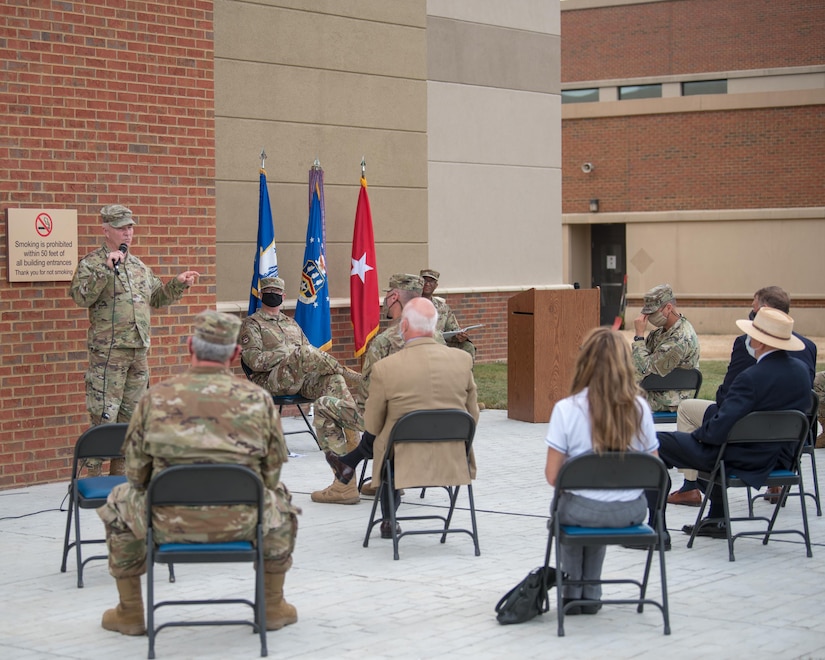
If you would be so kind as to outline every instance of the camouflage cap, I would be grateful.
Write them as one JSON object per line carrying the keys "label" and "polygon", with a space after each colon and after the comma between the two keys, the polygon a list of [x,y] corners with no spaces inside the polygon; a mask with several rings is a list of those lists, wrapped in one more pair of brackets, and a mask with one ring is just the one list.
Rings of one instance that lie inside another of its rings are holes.
{"label": "camouflage cap", "polygon": [[416,292],[420,295],[423,289],[423,281],[422,277],[412,274],[401,273],[392,275],[389,281],[389,286],[387,291],[394,290],[392,289],[411,291]]}
{"label": "camouflage cap", "polygon": [[278,277],[264,277],[259,279],[259,290],[262,290],[266,288],[274,288],[279,289],[284,292],[285,288],[285,284],[283,279]]}
{"label": "camouflage cap", "polygon": [[435,270],[429,269],[424,269],[420,271],[420,277],[429,277],[437,281],[439,280],[440,276],[440,272]]}
{"label": "camouflage cap", "polygon": [[240,319],[232,315],[211,310],[205,310],[197,315],[195,321],[195,336],[209,343],[221,345],[232,345],[236,344],[241,325]]}
{"label": "camouflage cap", "polygon": [[641,311],[642,314],[650,314],[661,308],[666,304],[674,299],[672,288],[669,284],[662,284],[653,288],[644,295],[644,305]]}
{"label": "camouflage cap", "polygon": [[125,226],[138,224],[133,217],[131,209],[119,204],[113,204],[102,207],[100,211],[101,218],[103,223],[107,223],[116,228],[121,228]]}

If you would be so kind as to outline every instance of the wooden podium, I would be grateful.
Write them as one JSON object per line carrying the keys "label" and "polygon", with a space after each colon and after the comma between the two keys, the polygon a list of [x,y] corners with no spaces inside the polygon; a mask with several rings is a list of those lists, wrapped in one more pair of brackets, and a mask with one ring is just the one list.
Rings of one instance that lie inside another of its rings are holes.
{"label": "wooden podium", "polygon": [[572,289],[542,290],[530,289],[508,299],[508,418],[535,423],[548,422],[555,402],[567,396],[579,347],[586,333],[599,324],[600,300],[598,289]]}

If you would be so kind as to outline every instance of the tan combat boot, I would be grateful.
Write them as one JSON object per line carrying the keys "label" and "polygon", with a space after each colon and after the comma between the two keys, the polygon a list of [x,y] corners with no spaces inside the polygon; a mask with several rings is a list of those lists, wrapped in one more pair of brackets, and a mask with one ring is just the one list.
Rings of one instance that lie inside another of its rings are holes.
{"label": "tan combat boot", "polygon": [[823,432],[819,434],[815,441],[815,448],[821,448],[825,447],[825,417],[819,417],[818,420],[823,429]]}
{"label": "tan combat boot", "polygon": [[361,373],[342,365],[342,375],[348,388],[351,390],[357,390],[363,380],[363,376]]}
{"label": "tan combat boot", "polygon": [[121,476],[125,474],[125,458],[123,457],[111,459],[110,463],[109,476]]}
{"label": "tan combat boot", "polygon": [[101,625],[105,629],[127,635],[135,636],[144,635],[146,631],[140,577],[117,578],[116,582],[119,595],[119,604],[114,608],[104,612]]}
{"label": "tan combat boot", "polygon": [[278,630],[287,625],[296,623],[298,619],[296,608],[285,601],[283,597],[284,573],[267,573],[264,576],[265,584],[266,622],[266,630]]}
{"label": "tan combat boot", "polygon": [[334,477],[332,484],[323,490],[311,492],[311,501],[318,503],[357,504],[360,500],[355,478],[348,484],[344,484]]}
{"label": "tan combat boot", "polygon": [[344,430],[346,441],[346,448],[345,452],[348,453],[356,449],[360,442],[360,434],[356,431],[345,427]]}
{"label": "tan combat boot", "polygon": [[86,477],[90,478],[97,477],[101,476],[102,472],[102,460],[98,458],[90,458],[86,460],[85,466],[86,472]]}

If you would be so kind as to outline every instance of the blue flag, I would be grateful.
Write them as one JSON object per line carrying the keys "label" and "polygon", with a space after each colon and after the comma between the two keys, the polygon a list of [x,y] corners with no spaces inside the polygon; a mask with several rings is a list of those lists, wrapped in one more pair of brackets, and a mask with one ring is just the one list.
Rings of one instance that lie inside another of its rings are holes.
{"label": "blue flag", "polygon": [[306,244],[299,293],[296,306],[295,319],[312,345],[322,350],[327,350],[332,346],[329,292],[325,260],[325,249],[319,185],[316,183],[313,193],[310,209],[306,239]]}
{"label": "blue flag", "polygon": [[260,174],[257,246],[255,256],[248,313],[250,315],[257,311],[261,306],[261,302],[258,296],[258,290],[259,278],[266,277],[274,277],[278,276],[276,248],[273,223],[265,170],[261,167]]}

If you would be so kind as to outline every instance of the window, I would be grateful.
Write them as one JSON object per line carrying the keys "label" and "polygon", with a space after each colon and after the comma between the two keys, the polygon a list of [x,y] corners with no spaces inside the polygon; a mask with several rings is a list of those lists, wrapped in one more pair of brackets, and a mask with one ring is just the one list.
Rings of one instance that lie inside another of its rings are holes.
{"label": "window", "polygon": [[561,92],[562,98],[562,104],[574,103],[595,102],[599,101],[599,88],[592,88],[590,89],[564,90]]}
{"label": "window", "polygon": [[661,84],[649,84],[647,85],[637,85],[621,86],[619,89],[619,100],[643,99],[648,98],[658,98],[662,97],[662,88]]}
{"label": "window", "polygon": [[727,94],[727,79],[722,80],[691,81],[682,83],[682,95],[687,96],[709,94]]}

